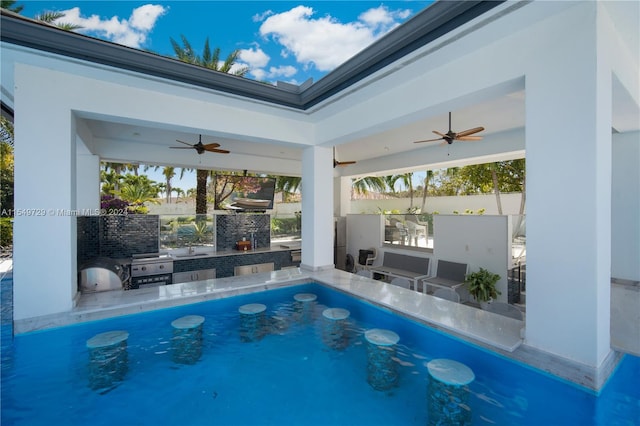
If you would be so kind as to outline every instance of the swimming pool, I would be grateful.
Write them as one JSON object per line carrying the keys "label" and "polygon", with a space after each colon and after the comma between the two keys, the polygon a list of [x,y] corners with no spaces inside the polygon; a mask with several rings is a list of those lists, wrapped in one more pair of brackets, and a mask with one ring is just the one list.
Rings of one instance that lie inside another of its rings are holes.
{"label": "swimming pool", "polygon": [[[425,425],[428,421],[428,362],[438,357],[462,362],[474,372],[475,380],[468,385],[468,403],[473,424],[572,425],[578,424],[615,425],[635,424],[640,417],[640,393],[636,384],[640,373],[640,359],[626,356],[599,396],[495,354],[321,285],[312,283],[251,294],[26,334],[17,336],[9,348],[3,348],[2,383],[2,425],[23,425],[111,425],[115,424],[190,425],[214,424],[233,425],[279,424],[294,425]],[[123,381],[107,389],[93,390],[89,387],[87,339],[109,330],[126,330],[129,334],[127,349],[127,371]],[[395,358],[398,374],[398,385],[387,390],[375,390],[367,381],[367,348],[363,333],[372,328],[392,330],[400,337]],[[172,361],[172,321],[186,315],[204,316],[201,358],[194,364],[179,364]],[[277,317],[265,336],[256,341],[244,342],[240,335],[239,307],[251,303],[265,304],[269,318]],[[343,308],[349,310],[348,345],[342,350],[329,348],[322,337],[324,324],[322,313],[327,308]],[[301,315],[293,298],[298,293],[313,293],[318,297],[311,317]]]}

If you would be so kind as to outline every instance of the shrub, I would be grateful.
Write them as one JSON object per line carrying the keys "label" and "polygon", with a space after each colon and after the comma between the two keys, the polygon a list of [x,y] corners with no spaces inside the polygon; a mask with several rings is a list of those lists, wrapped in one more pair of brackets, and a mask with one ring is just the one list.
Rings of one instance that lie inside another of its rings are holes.
{"label": "shrub", "polygon": [[12,218],[6,217],[2,217],[0,220],[0,246],[12,246],[13,240],[13,222]]}

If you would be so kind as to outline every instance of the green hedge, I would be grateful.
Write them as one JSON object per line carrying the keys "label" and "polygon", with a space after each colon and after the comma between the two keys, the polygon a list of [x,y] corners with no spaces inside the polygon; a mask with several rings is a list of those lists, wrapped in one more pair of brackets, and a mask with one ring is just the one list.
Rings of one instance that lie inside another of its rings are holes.
{"label": "green hedge", "polygon": [[295,234],[300,232],[300,218],[271,218],[271,230],[273,234],[278,235],[286,235]]}
{"label": "green hedge", "polygon": [[12,218],[6,217],[2,217],[4,218],[0,218],[0,246],[12,246],[13,242],[13,222]]}

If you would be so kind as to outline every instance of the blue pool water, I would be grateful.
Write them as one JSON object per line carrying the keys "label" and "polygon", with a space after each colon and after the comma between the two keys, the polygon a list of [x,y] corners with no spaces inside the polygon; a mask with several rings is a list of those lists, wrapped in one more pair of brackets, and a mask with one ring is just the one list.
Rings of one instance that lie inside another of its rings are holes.
{"label": "blue pool water", "polygon": [[[599,396],[424,326],[317,284],[292,287],[21,335],[4,345],[2,357],[1,425],[398,425],[428,425],[427,388],[429,379],[426,364],[434,358],[447,358],[463,363],[473,370],[476,379],[468,386],[468,404],[473,425],[634,425],[640,423],[640,358],[626,356]],[[124,380],[110,388],[97,391],[89,388],[87,339],[110,330],[128,331],[128,369]],[[375,390],[367,383],[367,350],[363,338],[365,330],[372,328],[390,329],[400,336],[395,360],[399,373],[398,386],[386,391]],[[177,364],[172,361],[172,321],[186,315],[204,316],[202,357],[193,365]],[[282,319],[270,334],[255,342],[243,342],[240,337],[238,307],[250,303],[266,304],[268,314]],[[322,311],[327,307],[348,309],[350,313],[348,346],[342,351],[328,348],[322,340]],[[296,312],[293,296],[298,293],[313,293],[318,296],[313,318],[308,322]]]}

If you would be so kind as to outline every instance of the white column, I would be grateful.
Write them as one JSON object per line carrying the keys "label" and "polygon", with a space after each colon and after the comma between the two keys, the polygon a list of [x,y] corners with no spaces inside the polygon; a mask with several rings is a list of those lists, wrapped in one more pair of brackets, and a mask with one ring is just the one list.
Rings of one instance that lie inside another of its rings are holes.
{"label": "white column", "polygon": [[351,177],[339,176],[334,176],[334,216],[344,217],[351,212]]}
{"label": "white column", "polygon": [[554,45],[545,47],[527,71],[526,79],[527,236],[527,299],[526,342],[530,345],[593,367],[599,366],[609,353],[611,237],[611,68],[603,48],[598,46],[595,20],[591,14],[583,22],[579,30],[573,27],[569,38],[565,27],[556,29],[565,35]]}
{"label": "white column", "polygon": [[310,147],[303,150],[302,161],[302,257],[301,266],[308,269],[317,270],[328,268],[333,268],[333,240],[334,234],[333,225],[333,176],[332,153],[331,148],[319,147]]}
{"label": "white column", "polygon": [[76,187],[77,199],[76,204],[79,214],[94,214],[91,212],[98,212],[100,207],[100,160],[99,156],[88,154],[85,154],[76,156],[77,166],[77,174]]}
{"label": "white column", "polygon": [[55,93],[56,82],[32,78],[28,71],[15,74],[15,105],[17,113],[15,119],[15,206],[17,213],[14,224],[14,319],[18,321],[22,319],[71,310],[77,292],[76,237],[76,218],[68,212],[76,208],[76,184],[75,121],[69,108],[64,106],[64,97]]}

